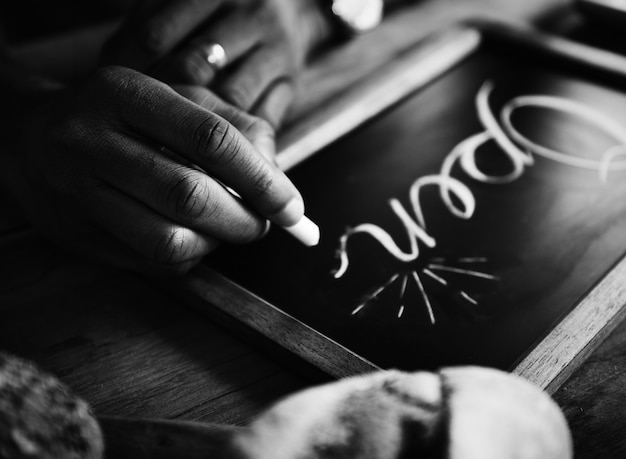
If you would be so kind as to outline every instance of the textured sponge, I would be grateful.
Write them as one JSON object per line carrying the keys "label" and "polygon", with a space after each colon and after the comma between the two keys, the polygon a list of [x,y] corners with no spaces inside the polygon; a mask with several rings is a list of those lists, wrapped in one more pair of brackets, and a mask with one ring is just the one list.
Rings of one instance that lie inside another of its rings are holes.
{"label": "textured sponge", "polygon": [[85,402],[71,394],[63,384],[53,377],[42,372],[29,363],[4,353],[0,353],[0,459],[100,459],[103,454],[103,441],[99,426]]}
{"label": "textured sponge", "polygon": [[569,430],[561,411],[548,395],[525,380],[497,370],[474,367],[445,368],[438,373],[389,371],[351,378],[300,392],[276,404],[251,425],[251,429],[233,439],[234,457],[270,459],[392,459],[396,458],[469,459],[568,459],[572,457],[572,444]]}

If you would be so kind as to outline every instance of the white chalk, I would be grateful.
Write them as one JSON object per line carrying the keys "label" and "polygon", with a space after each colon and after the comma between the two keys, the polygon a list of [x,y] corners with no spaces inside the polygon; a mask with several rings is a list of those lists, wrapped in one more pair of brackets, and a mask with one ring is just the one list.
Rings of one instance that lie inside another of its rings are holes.
{"label": "white chalk", "polygon": [[319,243],[320,237],[320,232],[319,227],[306,216],[303,216],[296,224],[289,226],[283,228],[301,242],[305,245],[310,247],[315,246]]}
{"label": "white chalk", "polygon": [[[311,247],[318,245],[320,238],[320,231],[318,226],[307,217],[303,215],[299,221],[293,225],[285,227],[286,226],[279,226],[291,234],[305,245]],[[220,181],[217,180],[227,191],[240,200],[242,198],[237,192]],[[269,219],[266,223],[267,225],[264,231],[263,235],[266,235],[269,230],[271,225]],[[294,199],[292,204],[302,206],[301,201],[297,203]]]}

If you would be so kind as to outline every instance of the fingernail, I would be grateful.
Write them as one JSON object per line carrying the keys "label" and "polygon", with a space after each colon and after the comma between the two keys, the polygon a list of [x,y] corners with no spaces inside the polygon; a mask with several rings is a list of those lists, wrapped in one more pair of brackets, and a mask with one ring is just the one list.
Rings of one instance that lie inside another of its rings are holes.
{"label": "fingernail", "polygon": [[265,227],[260,237],[262,238],[266,236],[269,232],[271,227],[271,223],[270,220],[266,220],[265,223]]}
{"label": "fingernail", "polygon": [[304,204],[301,198],[297,197],[293,197],[283,208],[283,209],[272,216],[271,219],[274,223],[284,227],[292,226],[300,221],[304,214]]}

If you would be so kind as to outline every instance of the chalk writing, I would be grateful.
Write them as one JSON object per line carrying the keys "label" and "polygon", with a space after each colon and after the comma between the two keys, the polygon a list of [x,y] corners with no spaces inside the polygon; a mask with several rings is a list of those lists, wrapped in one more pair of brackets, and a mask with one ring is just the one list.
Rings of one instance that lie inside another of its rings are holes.
{"label": "chalk writing", "polygon": [[[420,257],[420,243],[429,248],[437,247],[437,238],[428,232],[419,194],[425,186],[438,187],[440,197],[447,210],[455,217],[466,220],[473,216],[476,206],[476,200],[469,187],[457,178],[451,176],[453,168],[458,165],[467,176],[481,183],[499,185],[510,183],[521,177],[525,170],[535,164],[534,156],[540,156],[567,166],[597,171],[601,181],[607,181],[609,172],[626,170],[626,132],[620,124],[608,116],[584,104],[564,98],[546,95],[528,95],[515,97],[502,107],[499,122],[490,107],[489,99],[493,89],[492,82],[485,82],[478,91],[475,101],[478,118],[484,130],[473,135],[457,144],[443,160],[439,173],[418,177],[409,188],[409,198],[413,217],[396,197],[389,200],[389,205],[402,224],[408,238],[409,250],[403,250],[390,234],[380,226],[372,223],[363,223],[348,229],[340,238],[337,253],[339,265],[333,274],[337,280],[345,275],[349,267],[348,242],[354,236],[360,233],[367,234],[381,245],[396,260],[409,264]],[[524,108],[536,108],[558,112],[580,119],[607,134],[615,143],[596,159],[582,158],[566,152],[560,152],[529,139],[516,128],[513,122],[514,112]],[[422,299],[431,323],[436,322],[432,306],[417,270],[410,270],[406,274],[397,273],[366,297],[351,313],[355,315],[400,278],[400,306],[397,317],[401,317],[406,309],[403,300],[409,280],[413,281]],[[510,170],[503,175],[488,174],[480,170],[476,161],[476,153],[486,142],[495,142],[501,152],[510,163]],[[448,284],[441,274],[446,272],[489,280],[498,280],[497,276],[485,272],[445,265],[440,260],[432,260],[421,272],[442,285]],[[480,263],[487,260],[483,257],[466,257],[456,260],[462,263]],[[470,304],[477,305],[477,301],[465,292],[460,291],[459,295]]]}

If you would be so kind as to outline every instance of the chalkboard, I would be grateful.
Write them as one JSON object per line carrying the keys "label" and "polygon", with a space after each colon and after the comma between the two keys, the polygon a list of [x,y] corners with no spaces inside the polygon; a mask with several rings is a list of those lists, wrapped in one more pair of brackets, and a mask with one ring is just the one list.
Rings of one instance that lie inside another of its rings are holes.
{"label": "chalkboard", "polygon": [[[486,27],[470,29],[480,37],[473,49],[415,91],[288,171],[305,198],[307,215],[321,227],[322,238],[318,247],[306,248],[283,231],[274,229],[261,241],[245,246],[224,246],[206,260],[206,265],[258,298],[257,309],[269,308],[293,319],[296,327],[305,327],[375,368],[428,369],[454,365],[482,365],[513,371],[532,356],[528,366],[543,358],[574,360],[560,353],[562,341],[579,341],[576,357],[621,315],[624,296],[610,297],[624,282],[613,282],[607,295],[587,306],[587,315],[572,315],[620,263],[626,251],[626,77],[620,77],[619,68],[597,64],[592,50],[584,48],[587,59],[575,58],[567,44],[545,46],[549,38]],[[553,344],[539,355],[533,352],[551,337]],[[272,338],[283,343],[298,337],[286,335]],[[595,317],[602,326],[584,332]],[[562,326],[554,343],[554,330]]]}

